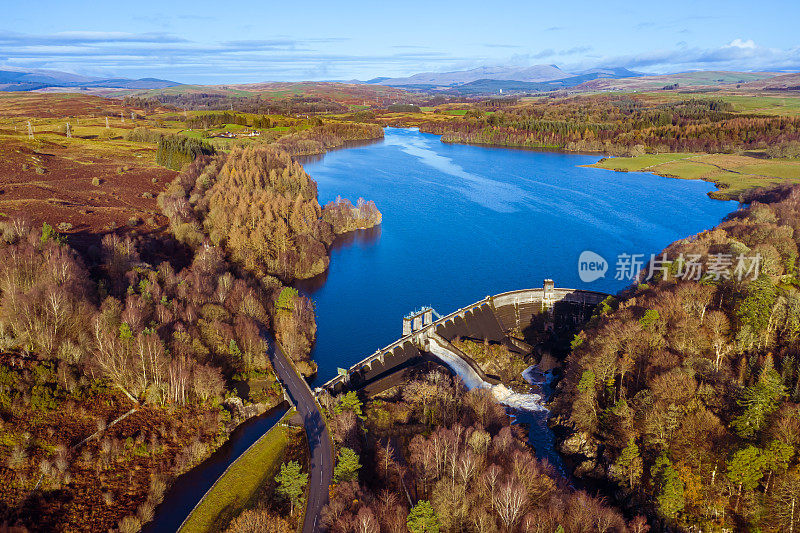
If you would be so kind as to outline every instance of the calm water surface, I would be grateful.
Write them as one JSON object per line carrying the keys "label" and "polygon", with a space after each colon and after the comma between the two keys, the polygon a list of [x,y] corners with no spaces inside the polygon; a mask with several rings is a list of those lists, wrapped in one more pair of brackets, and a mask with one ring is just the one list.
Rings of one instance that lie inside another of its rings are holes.
{"label": "calm water surface", "polygon": [[[673,241],[712,227],[736,207],[736,203],[711,200],[705,194],[714,187],[705,182],[670,179],[643,173],[620,173],[580,167],[598,161],[596,156],[442,144],[439,137],[409,129],[388,129],[382,142],[335,151],[303,165],[319,185],[319,202],[326,203],[339,195],[355,200],[360,196],[374,201],[383,214],[382,227],[347,235],[334,246],[329,272],[300,286],[314,298],[318,320],[318,339],[312,355],[319,365],[318,385],[335,375],[337,367],[347,367],[400,337],[403,315],[426,304],[445,314],[488,295],[515,289],[540,287],[544,278],[554,278],[557,286],[615,292],[629,284],[614,279],[614,267],[618,253],[654,253]],[[146,532],[174,531],[218,476],[251,444],[280,418],[282,410],[244,423],[215,455],[177,480]],[[538,455],[548,459],[560,472],[565,472],[546,423],[547,411],[517,413],[517,421],[530,423],[529,438]],[[580,283],[577,271],[578,255],[586,249],[606,257],[612,269],[607,277],[588,284]]]}
{"label": "calm water surface", "polygon": [[[656,253],[673,241],[714,226],[738,204],[713,200],[705,194],[715,187],[707,182],[670,179],[643,173],[620,173],[580,166],[598,161],[596,156],[445,144],[437,136],[410,129],[387,128],[383,142],[331,152],[303,166],[318,183],[320,204],[331,201],[338,195],[354,200],[360,196],[375,201],[383,216],[383,224],[375,230],[353,234],[333,250],[329,273],[302,286],[316,302],[319,336],[312,357],[320,364],[317,385],[336,375],[336,368],[349,366],[401,336],[401,317],[420,306],[431,305],[442,315],[494,293],[541,286],[543,278],[554,278],[556,286],[616,292],[630,283],[613,279],[617,254],[624,253]],[[608,259],[611,270],[606,277],[591,283],[581,283],[577,270],[578,255],[584,250],[593,250]]]}

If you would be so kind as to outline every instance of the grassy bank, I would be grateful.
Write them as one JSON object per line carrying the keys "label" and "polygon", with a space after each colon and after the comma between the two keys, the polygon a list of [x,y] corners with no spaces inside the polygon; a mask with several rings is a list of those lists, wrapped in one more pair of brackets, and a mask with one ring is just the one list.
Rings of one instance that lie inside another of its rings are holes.
{"label": "grassy bank", "polygon": [[631,171],[641,171],[650,172],[663,176],[684,179],[699,179],[715,183],[720,190],[712,192],[710,196],[720,199],[737,199],[741,193],[751,189],[787,182],[800,182],[800,160],[782,159],[766,159],[744,155],[719,154],[665,153],[663,154],[650,154],[632,157],[605,158],[590,167],[626,172]]}
{"label": "grassy bank", "polygon": [[260,488],[277,473],[284,458],[289,441],[287,428],[282,424],[293,415],[295,411],[291,410],[283,417],[279,423],[257,441],[243,454],[228,469],[217,481],[183,524],[180,532],[212,532],[222,530],[230,520],[254,503]]}

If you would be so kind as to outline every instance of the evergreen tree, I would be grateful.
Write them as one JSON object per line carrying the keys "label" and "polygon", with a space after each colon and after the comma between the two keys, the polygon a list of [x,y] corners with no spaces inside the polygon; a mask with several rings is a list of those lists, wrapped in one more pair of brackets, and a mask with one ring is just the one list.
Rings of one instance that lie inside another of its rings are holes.
{"label": "evergreen tree", "polygon": [[777,291],[769,278],[766,274],[762,273],[759,278],[752,282],[748,288],[746,297],[739,303],[737,310],[737,314],[742,326],[746,326],[750,328],[753,333],[759,333],[766,329],[768,325],[771,312],[776,300],[777,295]]}
{"label": "evergreen tree", "polygon": [[294,508],[302,502],[304,490],[308,480],[308,474],[302,472],[299,464],[295,460],[281,465],[280,472],[274,479],[278,484],[276,491],[279,496],[290,502],[291,509],[290,514],[293,514]]}
{"label": "evergreen tree", "polygon": [[642,473],[642,459],[640,455],[639,448],[632,437],[627,445],[622,451],[620,455],[615,462],[618,472],[617,474],[620,481],[627,484],[629,488],[633,488],[637,485]]}
{"label": "evergreen tree", "polygon": [[748,491],[755,489],[763,476],[766,463],[766,459],[760,450],[754,446],[750,445],[745,448],[734,453],[727,463],[727,477],[738,489],[736,508],[738,509],[739,501],[743,490]]}
{"label": "evergreen tree", "polygon": [[673,519],[685,506],[684,484],[671,462],[664,454],[657,459],[653,469],[654,478],[657,480],[658,491],[656,499],[656,504],[661,515],[667,518]]}
{"label": "evergreen tree", "polygon": [[358,454],[350,448],[344,447],[339,451],[333,477],[335,483],[338,483],[357,480],[358,472],[361,467]]}
{"label": "evergreen tree", "polygon": [[346,411],[350,411],[363,418],[362,403],[355,391],[350,391],[340,397],[338,402],[334,408],[334,414],[340,414]]}
{"label": "evergreen tree", "polygon": [[412,508],[407,518],[407,524],[408,528],[411,533],[438,533],[440,529],[439,521],[434,509],[429,502],[425,500],[421,500]]}
{"label": "evergreen tree", "polygon": [[737,403],[745,409],[742,414],[733,421],[733,426],[740,436],[747,438],[752,436],[761,429],[769,415],[776,410],[782,398],[787,394],[780,376],[771,366],[767,366],[762,372],[757,383],[745,389]]}

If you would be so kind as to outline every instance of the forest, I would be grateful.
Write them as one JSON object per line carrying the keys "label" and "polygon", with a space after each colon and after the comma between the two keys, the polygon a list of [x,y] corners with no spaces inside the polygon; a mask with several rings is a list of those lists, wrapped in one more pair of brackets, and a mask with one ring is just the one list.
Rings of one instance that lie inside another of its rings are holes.
{"label": "forest", "polygon": [[798,289],[797,267],[800,220],[800,188],[784,188],[735,213],[714,229],[672,244],[665,252],[671,258],[707,257],[711,254],[760,256],[759,276],[702,276],[695,280],[675,279],[678,260],[669,263],[669,269],[603,305],[586,329],[574,338],[554,404],[556,429],[563,435],[561,450],[572,458],[579,477],[613,487],[606,493],[625,509],[645,510],[658,529],[793,531],[800,525],[800,516],[794,512],[800,493],[800,365],[800,293]]}
{"label": "forest", "polygon": [[[325,151],[349,141],[383,136],[380,126],[311,122],[311,128],[297,133],[288,130],[285,141],[219,151],[199,140],[182,136],[165,136],[148,121],[132,121],[119,139],[158,146],[148,150],[156,163],[182,172],[161,174],[169,184],[157,202],[169,225],[151,232],[128,228],[88,236],[60,235],[49,223],[35,225],[23,217],[5,217],[0,224],[0,481],[4,488],[0,511],[0,525],[34,530],[115,530],[133,532],[152,519],[169,486],[178,477],[211,455],[240,423],[281,403],[284,395],[266,356],[271,336],[280,342],[300,373],[313,376],[316,367],[308,357],[317,332],[313,303],[287,284],[323,271],[329,263],[328,248],[337,234],[380,223],[381,215],[372,202],[338,200],[325,210],[317,201],[316,185],[291,154]],[[276,127],[272,119],[258,114],[255,126]],[[147,190],[160,181],[147,177]]]}
{"label": "forest", "polygon": [[263,98],[259,95],[236,97],[229,96],[223,93],[202,93],[170,94],[160,94],[153,96],[150,100],[166,105],[183,109],[220,110],[226,110],[267,115],[271,114],[284,115],[328,113],[342,112],[347,111],[347,107],[333,99],[303,95],[299,95],[286,98],[272,99]]}
{"label": "forest", "polygon": [[[0,249],[0,332],[4,350],[0,364],[0,416],[4,433],[0,477],[5,488],[0,520],[38,530],[54,528],[107,529],[124,521],[129,531],[150,520],[169,482],[207,456],[243,418],[280,403],[281,391],[265,355],[267,344],[260,331],[270,323],[268,304],[274,295],[250,277],[236,274],[219,247],[199,248],[186,264],[152,261],[161,254],[182,257],[173,239],[150,241],[108,234],[88,255],[88,262],[76,254],[51,227],[35,228],[22,219],[3,222]],[[222,407],[240,380],[250,380],[252,395],[244,398],[248,413]]]}
{"label": "forest", "polygon": [[800,118],[794,117],[734,113],[730,104],[721,100],[690,98],[678,102],[658,103],[633,95],[599,95],[562,98],[544,98],[529,102],[518,102],[512,99],[487,101],[475,105],[461,119],[444,121],[429,121],[421,125],[421,131],[442,135],[442,142],[470,143],[537,148],[555,148],[573,151],[604,152],[613,155],[639,155],[647,152],[731,152],[739,150],[768,149],[777,150],[800,139]]}
{"label": "forest", "polygon": [[326,412],[337,452],[332,498],[322,517],[332,533],[355,531],[400,533],[529,531],[536,532],[618,531],[646,532],[649,528],[642,516],[627,519],[618,511],[585,492],[573,490],[552,466],[537,459],[526,441],[526,431],[514,424],[505,410],[486,390],[467,391],[458,379],[434,365],[416,370],[416,375],[406,383],[362,402],[354,392],[335,397],[323,396],[319,399]]}
{"label": "forest", "polygon": [[[169,169],[178,171],[184,166],[194,161],[198,156],[205,155],[210,155],[215,152],[214,148],[198,140],[179,135],[173,135],[171,136],[160,136],[158,139],[158,146],[156,156],[156,163]],[[135,129],[131,136],[133,140],[137,140],[143,138],[140,136],[135,136]]]}
{"label": "forest", "polygon": [[[222,248],[236,267],[260,279],[262,286],[276,290],[280,296],[295,294],[286,304],[277,305],[273,323],[277,338],[303,374],[312,375],[316,369],[309,356],[316,329],[313,307],[308,299],[282,286],[298,279],[305,279],[323,273],[329,266],[329,248],[337,234],[381,224],[381,215],[373,203],[360,200],[356,208],[340,199],[323,208],[318,204],[316,184],[286,150],[303,144],[296,139],[272,144],[234,149],[228,153],[199,157],[176,178],[165,193],[158,196],[158,203],[170,221],[171,231],[179,241],[191,247],[198,247],[206,243]],[[302,140],[317,143],[320,149],[327,149],[325,142],[340,141],[339,128],[322,126],[323,130],[313,129]],[[364,130],[357,126],[351,130],[359,132]]]}

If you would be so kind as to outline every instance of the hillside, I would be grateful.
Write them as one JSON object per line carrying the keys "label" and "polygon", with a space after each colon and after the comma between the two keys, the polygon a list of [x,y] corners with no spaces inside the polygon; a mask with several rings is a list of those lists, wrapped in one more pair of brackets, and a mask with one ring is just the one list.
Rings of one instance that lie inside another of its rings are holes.
{"label": "hillside", "polygon": [[788,73],[761,80],[746,83],[742,85],[742,88],[761,90],[800,90],[800,73]]}
{"label": "hillside", "polygon": [[576,86],[572,90],[585,91],[607,91],[611,90],[628,91],[637,91],[661,89],[666,86],[677,84],[681,87],[713,86],[742,84],[774,77],[779,73],[769,72],[741,72],[719,71],[704,71],[702,72],[690,72],[617,79],[605,78],[588,81]]}

